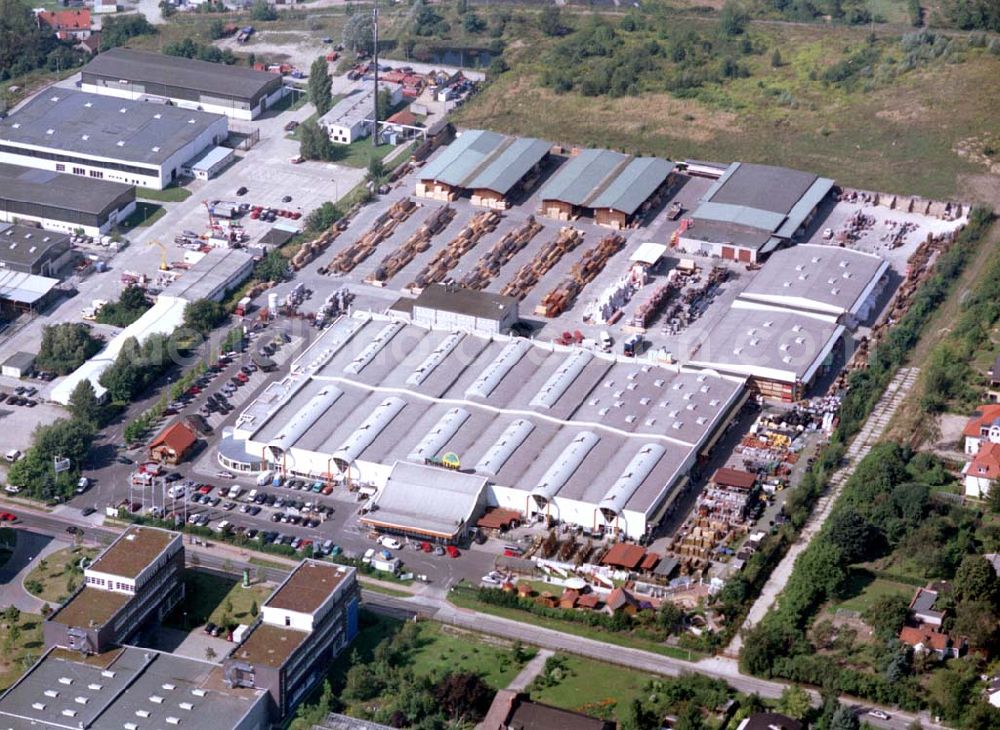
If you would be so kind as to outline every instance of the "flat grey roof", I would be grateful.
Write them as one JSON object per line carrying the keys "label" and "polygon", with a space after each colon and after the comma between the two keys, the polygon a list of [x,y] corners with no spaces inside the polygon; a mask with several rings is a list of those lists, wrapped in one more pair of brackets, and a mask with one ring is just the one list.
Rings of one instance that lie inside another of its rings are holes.
{"label": "flat grey roof", "polygon": [[34,354],[28,352],[18,351],[5,360],[1,365],[6,366],[15,367],[21,370],[27,369],[33,366],[36,358]]}
{"label": "flat grey roof", "polygon": [[455,535],[473,515],[480,500],[487,481],[485,477],[462,473],[441,467],[398,461],[393,466],[385,486],[377,493],[372,510],[361,519],[365,522],[401,529],[416,529],[449,537]]}
{"label": "flat grey roof", "polygon": [[4,271],[0,270],[0,299],[2,299],[21,304],[30,305],[42,299],[59,283],[58,279],[8,270]]}
{"label": "flat grey roof", "polygon": [[211,299],[227,286],[241,273],[249,270],[252,265],[253,257],[244,251],[216,247],[211,250],[165,289],[161,294],[185,299],[190,302],[200,299]]}
{"label": "flat grey roof", "polygon": [[551,143],[540,139],[511,137],[484,130],[468,130],[463,133],[420,171],[419,176],[421,180],[435,180],[454,187],[469,189],[486,189],[505,195],[536,165],[544,158],[551,148]]}
{"label": "flat grey roof", "polygon": [[139,728],[173,726],[167,718],[178,718],[178,727],[199,730],[238,727],[241,720],[259,702],[266,701],[266,694],[257,690],[227,689],[219,665],[144,648],[126,647],[84,658],[78,653],[60,649],[49,651],[0,698],[0,726],[18,728],[34,727],[53,728],[81,727],[121,728],[127,723],[135,723]]}
{"label": "flat grey roof", "polygon": [[217,164],[235,154],[232,149],[220,146],[215,146],[209,148],[188,163],[193,170],[209,170]]}
{"label": "flat grey roof", "polygon": [[56,87],[52,87],[39,94],[12,115],[0,122],[0,141],[155,165],[165,162],[180,149],[193,141],[213,124],[226,118],[220,115],[182,109],[172,106],[92,94]]}
{"label": "flat grey roof", "polygon": [[8,164],[0,163],[0,200],[53,206],[60,209],[98,215],[102,213],[121,199],[134,200],[134,188],[124,184]]}
{"label": "flat grey roof", "polygon": [[817,244],[798,244],[773,253],[741,294],[741,298],[784,305],[792,308],[837,314],[855,311],[888,268],[888,263],[879,256],[837,246]]}
{"label": "flat grey roof", "polygon": [[37,227],[14,224],[0,224],[0,261],[30,266],[45,256],[52,248],[59,247],[65,249],[70,246],[70,238],[68,234],[45,230]]}
{"label": "flat grey roof", "polygon": [[816,207],[833,188],[835,181],[806,172],[780,167],[734,162],[710,188],[692,215],[695,221],[688,235],[696,239],[717,242],[736,242],[745,247],[761,248],[774,236],[781,238],[791,238]]}
{"label": "flat grey roof", "polygon": [[423,307],[466,315],[484,319],[501,319],[507,311],[518,308],[519,302],[515,297],[458,287],[450,287],[443,284],[433,284],[424,288],[413,302],[412,307]]}
{"label": "flat grey roof", "polygon": [[276,75],[268,72],[257,71],[245,66],[229,65],[125,48],[115,48],[100,53],[84,67],[83,72],[140,83],[153,83],[186,88],[225,97],[238,96],[249,100],[275,82]]}
{"label": "flat grey roof", "polygon": [[845,328],[829,316],[818,316],[792,310],[737,300],[732,307],[713,327],[691,355],[690,364],[729,373],[787,382],[798,380],[809,382]]}
{"label": "flat grey roof", "polygon": [[[649,443],[663,452],[639,483],[629,485],[628,509],[643,511],[656,506],[685,466],[713,435],[743,392],[744,379],[719,376],[571,348],[559,348],[522,339],[426,328],[360,314],[337,320],[296,360],[288,377],[272,384],[244,410],[237,422],[238,438],[249,436],[254,445],[282,444],[291,470],[297,458],[319,453],[323,464],[361,430],[370,441],[355,457],[380,464],[435,459],[450,451],[461,455],[462,467],[503,486],[531,491],[575,438],[591,432],[598,440],[559,490],[558,496],[597,504]],[[381,408],[390,397],[392,408]]]}
{"label": "flat grey roof", "polygon": [[604,149],[586,149],[570,159],[543,187],[539,195],[541,200],[555,200],[579,207],[610,209],[632,215],[667,178],[675,165],[659,158],[638,158]]}
{"label": "flat grey roof", "polygon": [[[368,85],[366,81],[362,89],[353,89],[342,98],[325,114],[319,118],[318,123],[328,125],[339,125],[351,127],[360,122],[373,119],[374,105],[374,85]],[[389,82],[380,82],[380,90],[385,89],[395,90],[400,85]]]}

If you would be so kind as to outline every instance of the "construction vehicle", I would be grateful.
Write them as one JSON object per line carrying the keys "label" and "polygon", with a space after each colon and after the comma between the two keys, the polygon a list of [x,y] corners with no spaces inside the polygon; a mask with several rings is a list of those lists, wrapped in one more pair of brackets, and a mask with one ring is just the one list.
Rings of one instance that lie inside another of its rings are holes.
{"label": "construction vehicle", "polygon": [[167,250],[164,244],[157,239],[153,239],[146,245],[149,247],[156,246],[160,248],[161,252],[161,260],[159,268],[160,271],[169,271],[170,268],[167,257]]}

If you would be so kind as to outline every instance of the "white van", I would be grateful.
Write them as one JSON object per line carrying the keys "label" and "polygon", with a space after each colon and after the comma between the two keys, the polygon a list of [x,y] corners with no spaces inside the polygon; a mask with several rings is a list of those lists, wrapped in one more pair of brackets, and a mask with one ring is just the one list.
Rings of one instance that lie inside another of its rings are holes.
{"label": "white van", "polygon": [[246,502],[253,502],[256,498],[258,494],[257,489],[251,489],[246,498]]}
{"label": "white van", "polygon": [[601,350],[605,352],[611,352],[613,344],[613,341],[610,335],[607,331],[600,331],[598,338],[598,344]]}
{"label": "white van", "polygon": [[230,500],[234,500],[238,498],[242,491],[242,489],[237,485],[232,485],[227,492],[227,496]]}
{"label": "white van", "polygon": [[21,458],[22,454],[18,449],[10,449],[5,455],[5,460],[11,463],[15,462]]}
{"label": "white van", "polygon": [[272,470],[267,470],[260,474],[256,479],[256,486],[265,486],[269,485],[272,481],[274,474]]}

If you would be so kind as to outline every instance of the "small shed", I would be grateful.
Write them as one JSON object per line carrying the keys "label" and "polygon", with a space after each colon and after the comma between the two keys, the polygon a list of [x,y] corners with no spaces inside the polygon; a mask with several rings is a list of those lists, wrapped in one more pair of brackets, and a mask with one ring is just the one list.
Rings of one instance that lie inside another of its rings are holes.
{"label": "small shed", "polygon": [[624,543],[616,543],[607,552],[601,560],[602,565],[630,570],[634,570],[640,566],[645,554],[645,550],[641,546]]}
{"label": "small shed", "polygon": [[153,460],[163,463],[176,464],[180,463],[191,450],[197,441],[197,437],[193,430],[185,423],[181,421],[176,421],[161,431],[151,442],[149,446],[150,456]]}
{"label": "small shed", "polygon": [[10,377],[19,378],[27,377],[34,371],[35,355],[23,351],[19,351],[14,354],[5,361],[0,367],[0,374]]}

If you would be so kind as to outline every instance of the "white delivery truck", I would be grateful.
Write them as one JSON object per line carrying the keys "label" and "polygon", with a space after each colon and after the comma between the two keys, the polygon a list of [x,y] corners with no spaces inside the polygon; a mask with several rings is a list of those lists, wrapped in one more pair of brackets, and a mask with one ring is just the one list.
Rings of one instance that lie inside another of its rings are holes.
{"label": "white delivery truck", "polygon": [[261,473],[256,479],[256,486],[266,486],[270,484],[274,475],[273,471],[268,470]]}
{"label": "white delivery truck", "polygon": [[376,570],[393,573],[394,574],[398,572],[401,564],[401,561],[397,558],[386,559],[376,556],[371,559],[371,566]]}

